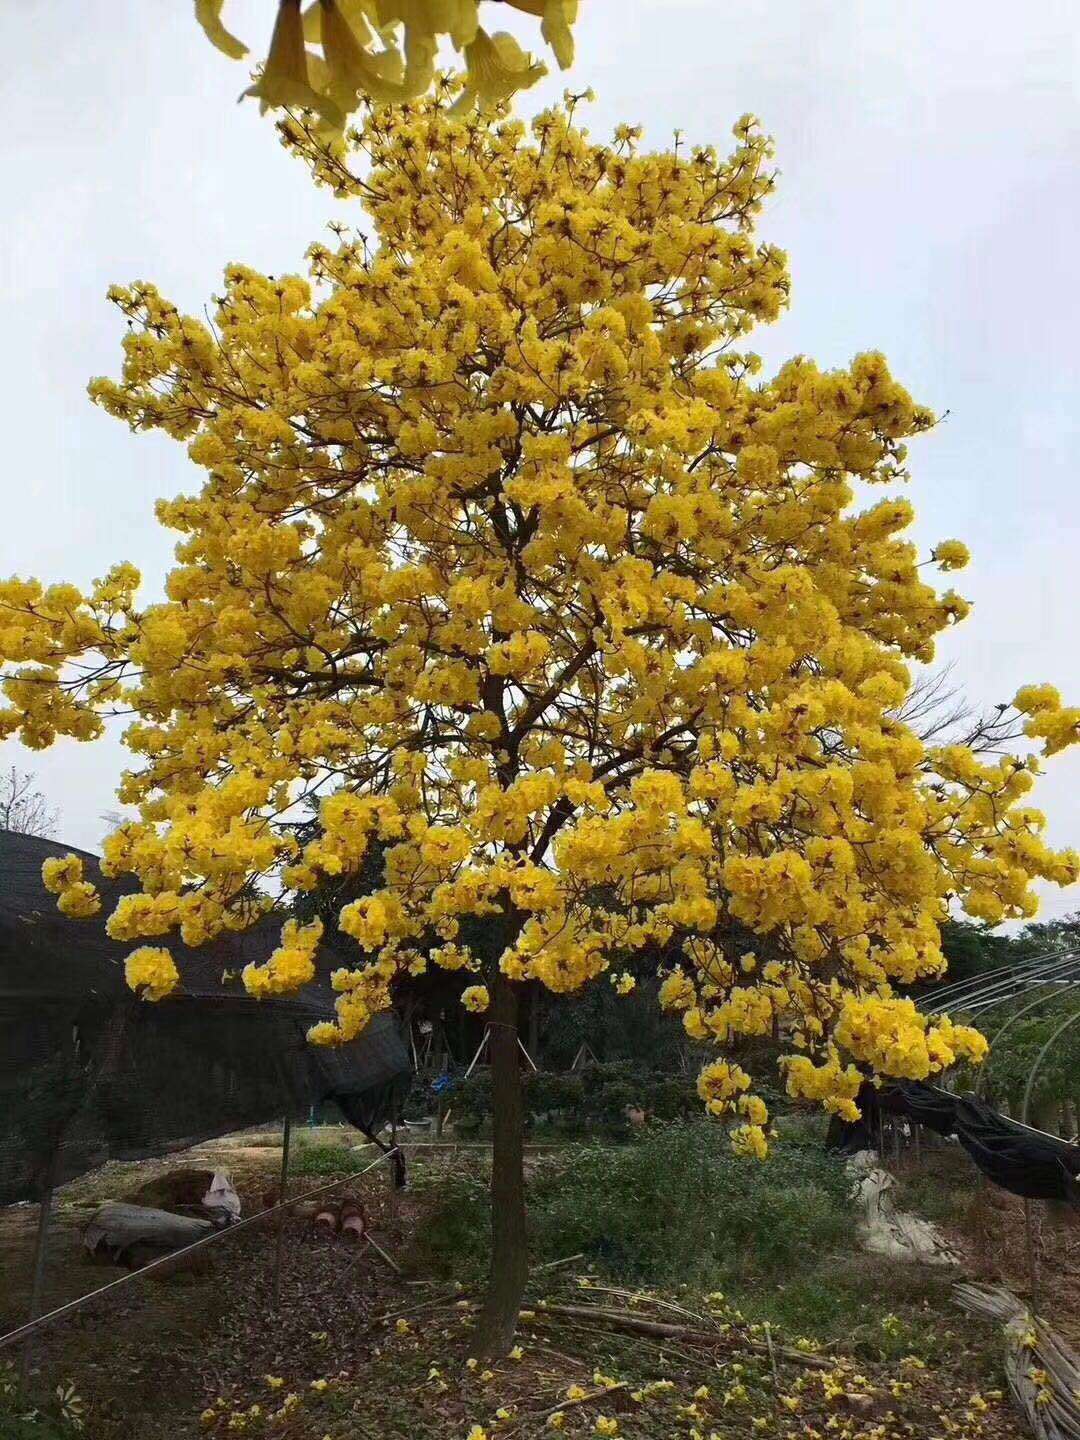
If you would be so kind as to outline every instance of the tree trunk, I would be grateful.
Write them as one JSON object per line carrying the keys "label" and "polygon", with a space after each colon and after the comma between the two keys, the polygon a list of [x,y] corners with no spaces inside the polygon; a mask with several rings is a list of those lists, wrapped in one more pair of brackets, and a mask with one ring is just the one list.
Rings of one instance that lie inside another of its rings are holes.
{"label": "tree trunk", "polygon": [[491,1195],[492,1207],[492,1251],[489,1284],[479,1325],[478,1350],[488,1357],[503,1357],[512,1345],[528,1275],[523,1149],[524,1116],[517,1027],[518,1001],[513,983],[498,971],[492,986],[489,1041],[492,1087],[493,1143]]}
{"label": "tree trunk", "polygon": [[543,1069],[540,1053],[540,1022],[541,988],[539,982],[534,982],[531,988],[529,1003],[528,1051],[534,1065],[539,1069]]}

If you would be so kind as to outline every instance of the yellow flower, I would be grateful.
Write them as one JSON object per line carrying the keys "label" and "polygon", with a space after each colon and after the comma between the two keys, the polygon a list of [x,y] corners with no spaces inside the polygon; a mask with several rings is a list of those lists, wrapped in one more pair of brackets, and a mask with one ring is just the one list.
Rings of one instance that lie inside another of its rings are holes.
{"label": "yellow flower", "polygon": [[83,882],[83,867],[82,860],[71,852],[63,857],[49,857],[43,862],[41,871],[43,884],[49,892],[60,895],[64,890]]}
{"label": "yellow flower", "polygon": [[87,918],[97,913],[101,907],[100,897],[94,886],[88,882],[82,881],[65,887],[59,892],[58,908],[65,916],[76,919]]}
{"label": "yellow flower", "polygon": [[167,949],[156,947],[140,947],[129,954],[125,963],[125,979],[129,988],[140,993],[143,999],[156,1002],[171,994],[179,983],[180,977],[171,955]]}
{"label": "yellow flower", "polygon": [[461,1002],[464,1007],[474,1013],[482,1013],[488,1009],[490,1001],[489,993],[486,987],[482,985],[467,986],[461,996]]}
{"label": "yellow flower", "polygon": [[958,540],[948,540],[937,543],[933,553],[933,558],[942,570],[951,570],[964,568],[970,562],[970,553],[967,546]]}
{"label": "yellow flower", "polygon": [[247,52],[247,47],[228,32],[222,23],[221,16],[225,0],[195,0],[195,11],[196,17],[207,36],[215,46],[234,59],[241,59]]}
{"label": "yellow flower", "polygon": [[474,39],[465,49],[467,64],[464,89],[454,107],[455,113],[465,114],[478,103],[498,103],[508,100],[521,89],[529,88],[547,73],[545,64],[534,62],[509,33],[500,31],[490,36],[480,27]]}
{"label": "yellow flower", "polygon": [[[270,106],[291,105],[316,111],[332,129],[340,132],[345,114],[355,109],[363,96],[381,104],[417,99],[432,86],[439,42],[444,36],[466,55],[465,86],[470,97],[490,101],[504,100],[542,75],[546,67],[532,64],[508,34],[488,36],[478,25],[478,0],[464,0],[418,6],[403,0],[385,0],[377,11],[364,0],[320,0],[301,15],[300,0],[279,0],[278,18],[262,77],[250,92]],[[578,0],[508,0],[517,9],[541,18],[541,34],[563,69],[573,64],[573,26],[577,20]],[[195,16],[213,45],[232,59],[244,58],[248,49],[223,23],[224,0],[195,0]],[[306,49],[304,41],[321,46],[322,56]],[[406,22],[402,40],[395,34],[401,21]],[[378,23],[378,38],[371,27]]]}
{"label": "yellow flower", "polygon": [[343,127],[344,117],[339,108],[328,95],[319,93],[312,84],[309,76],[308,57],[304,44],[300,0],[281,0],[269,52],[260,76],[245,93],[259,98],[263,108],[289,106],[316,111],[329,126],[339,129]]}
{"label": "yellow flower", "polygon": [[761,1125],[752,1123],[738,1126],[733,1129],[730,1137],[733,1150],[738,1154],[760,1159],[766,1158],[768,1151],[768,1144]]}

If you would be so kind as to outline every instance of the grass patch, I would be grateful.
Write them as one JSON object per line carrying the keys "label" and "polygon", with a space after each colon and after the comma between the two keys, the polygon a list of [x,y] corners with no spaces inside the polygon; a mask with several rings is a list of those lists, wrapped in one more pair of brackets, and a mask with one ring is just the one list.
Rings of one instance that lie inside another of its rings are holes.
{"label": "grass patch", "polygon": [[899,1210],[911,1211],[937,1224],[959,1223],[966,1217],[980,1183],[971,1160],[959,1146],[942,1144],[928,1148],[920,1166],[910,1163],[900,1169],[894,1194],[895,1205]]}
{"label": "grass patch", "polygon": [[356,1151],[341,1144],[321,1142],[298,1144],[290,1159],[289,1174],[294,1177],[347,1175],[360,1172],[370,1165],[372,1157],[364,1150]]}

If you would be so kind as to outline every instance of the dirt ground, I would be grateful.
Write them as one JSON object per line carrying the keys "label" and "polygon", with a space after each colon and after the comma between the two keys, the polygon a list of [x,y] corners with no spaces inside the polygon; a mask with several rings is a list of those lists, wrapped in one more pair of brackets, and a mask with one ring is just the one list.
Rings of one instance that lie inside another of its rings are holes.
{"label": "dirt ground", "polygon": [[[962,1260],[966,1277],[987,1284],[1003,1284],[1030,1305],[1033,1301],[1031,1256],[1023,1200],[983,1180],[958,1145],[939,1142],[922,1150],[918,1158],[912,1151],[888,1162],[899,1181],[898,1204],[934,1219]],[[1035,1266],[1035,1307],[1051,1321],[1057,1332],[1080,1350],[1080,1212],[1066,1204],[1029,1203]]]}
{"label": "dirt ground", "polygon": [[[259,1227],[221,1240],[197,1271],[132,1283],[44,1333],[33,1345],[31,1379],[47,1385],[71,1378],[81,1393],[93,1398],[93,1435],[126,1435],[132,1412],[152,1411],[154,1428],[144,1440],[192,1434],[192,1418],[229,1380],[238,1355],[244,1366],[287,1370],[302,1362],[313,1331],[333,1338],[321,1343],[326,1359],[351,1360],[349,1338],[386,1296],[388,1269],[382,1262],[359,1261],[339,1245],[321,1245],[305,1222],[286,1221],[280,1305],[275,1311],[271,1291],[277,1232]],[[122,1198],[141,1182],[181,1164],[228,1170],[248,1215],[262,1208],[262,1195],[280,1174],[280,1138],[239,1136],[206,1144],[161,1161],[111,1165],[58,1191],[51,1223],[43,1309],[49,1310],[112,1280],[123,1271],[88,1258],[80,1236],[87,1219],[103,1200]],[[30,1294],[37,1207],[17,1206],[0,1211],[0,1270],[6,1278],[0,1298],[0,1332],[25,1319]],[[391,1244],[401,1224],[390,1212],[387,1182],[377,1171],[377,1183],[363,1182],[364,1199]],[[326,1176],[294,1181],[296,1192],[325,1182]],[[361,1187],[346,1181],[335,1194],[359,1193]]]}
{"label": "dirt ground", "polygon": [[[473,1303],[420,1274],[399,1273],[376,1254],[316,1236],[305,1219],[285,1222],[279,1305],[273,1300],[276,1229],[255,1227],[210,1247],[207,1267],[160,1280],[140,1279],[42,1334],[32,1349],[31,1381],[42,1393],[70,1380],[87,1402],[86,1440],[187,1440],[199,1436],[265,1435],[297,1440],[464,1440],[476,1424],[486,1438],[550,1434],[554,1414],[565,1434],[617,1434],[626,1440],[701,1437],[908,1437],[912,1440],[1009,1440],[1023,1432],[1003,1393],[995,1330],[953,1312],[926,1317],[943,1332],[941,1368],[912,1360],[883,1365],[837,1355],[803,1370],[797,1360],[776,1366],[737,1318],[722,1312],[712,1343],[634,1335],[547,1310],[549,1305],[607,1302],[598,1281],[571,1268],[548,1275],[522,1327],[522,1355],[489,1370],[471,1361]],[[110,1166],[59,1191],[50,1244],[44,1305],[49,1309],[115,1278],[117,1268],[88,1260],[80,1232],[96,1205],[171,1167],[188,1164],[228,1169],[248,1215],[259,1209],[280,1168],[280,1140],[268,1133],[231,1137],[161,1161]],[[899,1162],[900,1198],[942,1224],[974,1279],[1001,1280],[1026,1297],[1028,1278],[1022,1202],[977,1188],[962,1159],[948,1151]],[[1080,1232],[1075,1221],[1041,1213],[1039,1282],[1041,1306],[1062,1333],[1080,1338]],[[26,1205],[0,1211],[0,1332],[25,1318],[37,1211]],[[381,1166],[365,1177],[345,1179],[335,1194],[362,1197],[376,1238],[391,1255],[406,1261],[418,1203],[407,1193],[397,1196]],[[470,1161],[467,1151],[419,1149],[409,1163],[427,1175]],[[665,1316],[676,1298],[640,1296],[618,1302],[643,1306],[642,1314]],[[353,1132],[328,1130],[303,1139],[345,1146]],[[325,1183],[326,1176],[295,1177],[290,1194]],[[596,1429],[599,1419],[615,1421],[616,1431]]]}

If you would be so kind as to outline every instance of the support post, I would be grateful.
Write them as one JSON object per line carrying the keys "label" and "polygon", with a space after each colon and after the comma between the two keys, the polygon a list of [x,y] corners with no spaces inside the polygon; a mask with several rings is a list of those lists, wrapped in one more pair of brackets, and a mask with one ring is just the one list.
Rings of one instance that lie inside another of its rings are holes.
{"label": "support post", "polygon": [[[284,1249],[284,1233],[286,1209],[282,1208],[278,1211],[277,1222],[276,1249],[273,1279],[273,1305],[276,1310],[280,1303],[280,1286]],[[283,1204],[286,1198],[291,1138],[291,1114],[286,1112],[284,1119],[281,1168],[278,1200]]]}
{"label": "support post", "polygon": [[481,1041],[465,1074],[465,1079],[470,1078],[473,1071],[479,1062],[483,1053],[488,1046],[490,1035],[490,1026],[486,1025]]}
{"label": "support post", "polygon": [[[40,1203],[33,1262],[32,1289],[28,1320],[33,1322],[42,1312],[48,1240],[52,1209],[53,1191],[57,1170],[58,1146],[50,1160]],[[20,1379],[24,1388],[28,1381],[34,1338],[32,1332],[24,1341],[20,1365]]]}
{"label": "support post", "polygon": [[1031,1199],[1024,1197],[1024,1212],[1028,1271],[1029,1285],[1031,1299],[1030,1308],[1032,1316],[1036,1315],[1039,1303],[1038,1288],[1038,1265],[1035,1242]]}
{"label": "support post", "polygon": [[[74,1111],[63,1124],[55,1140],[43,1181],[34,1255],[32,1289],[28,1323],[33,1323],[41,1313],[47,1257],[48,1237],[52,1213],[53,1194],[61,1169],[61,1153],[65,1138],[73,1123],[86,1112],[97,1095],[103,1081],[117,1061],[133,1005],[129,999],[121,999],[110,1015],[104,1028],[100,1060]],[[20,1370],[21,1380],[25,1386],[29,1374],[33,1336],[32,1330],[27,1336],[22,1351]]]}

